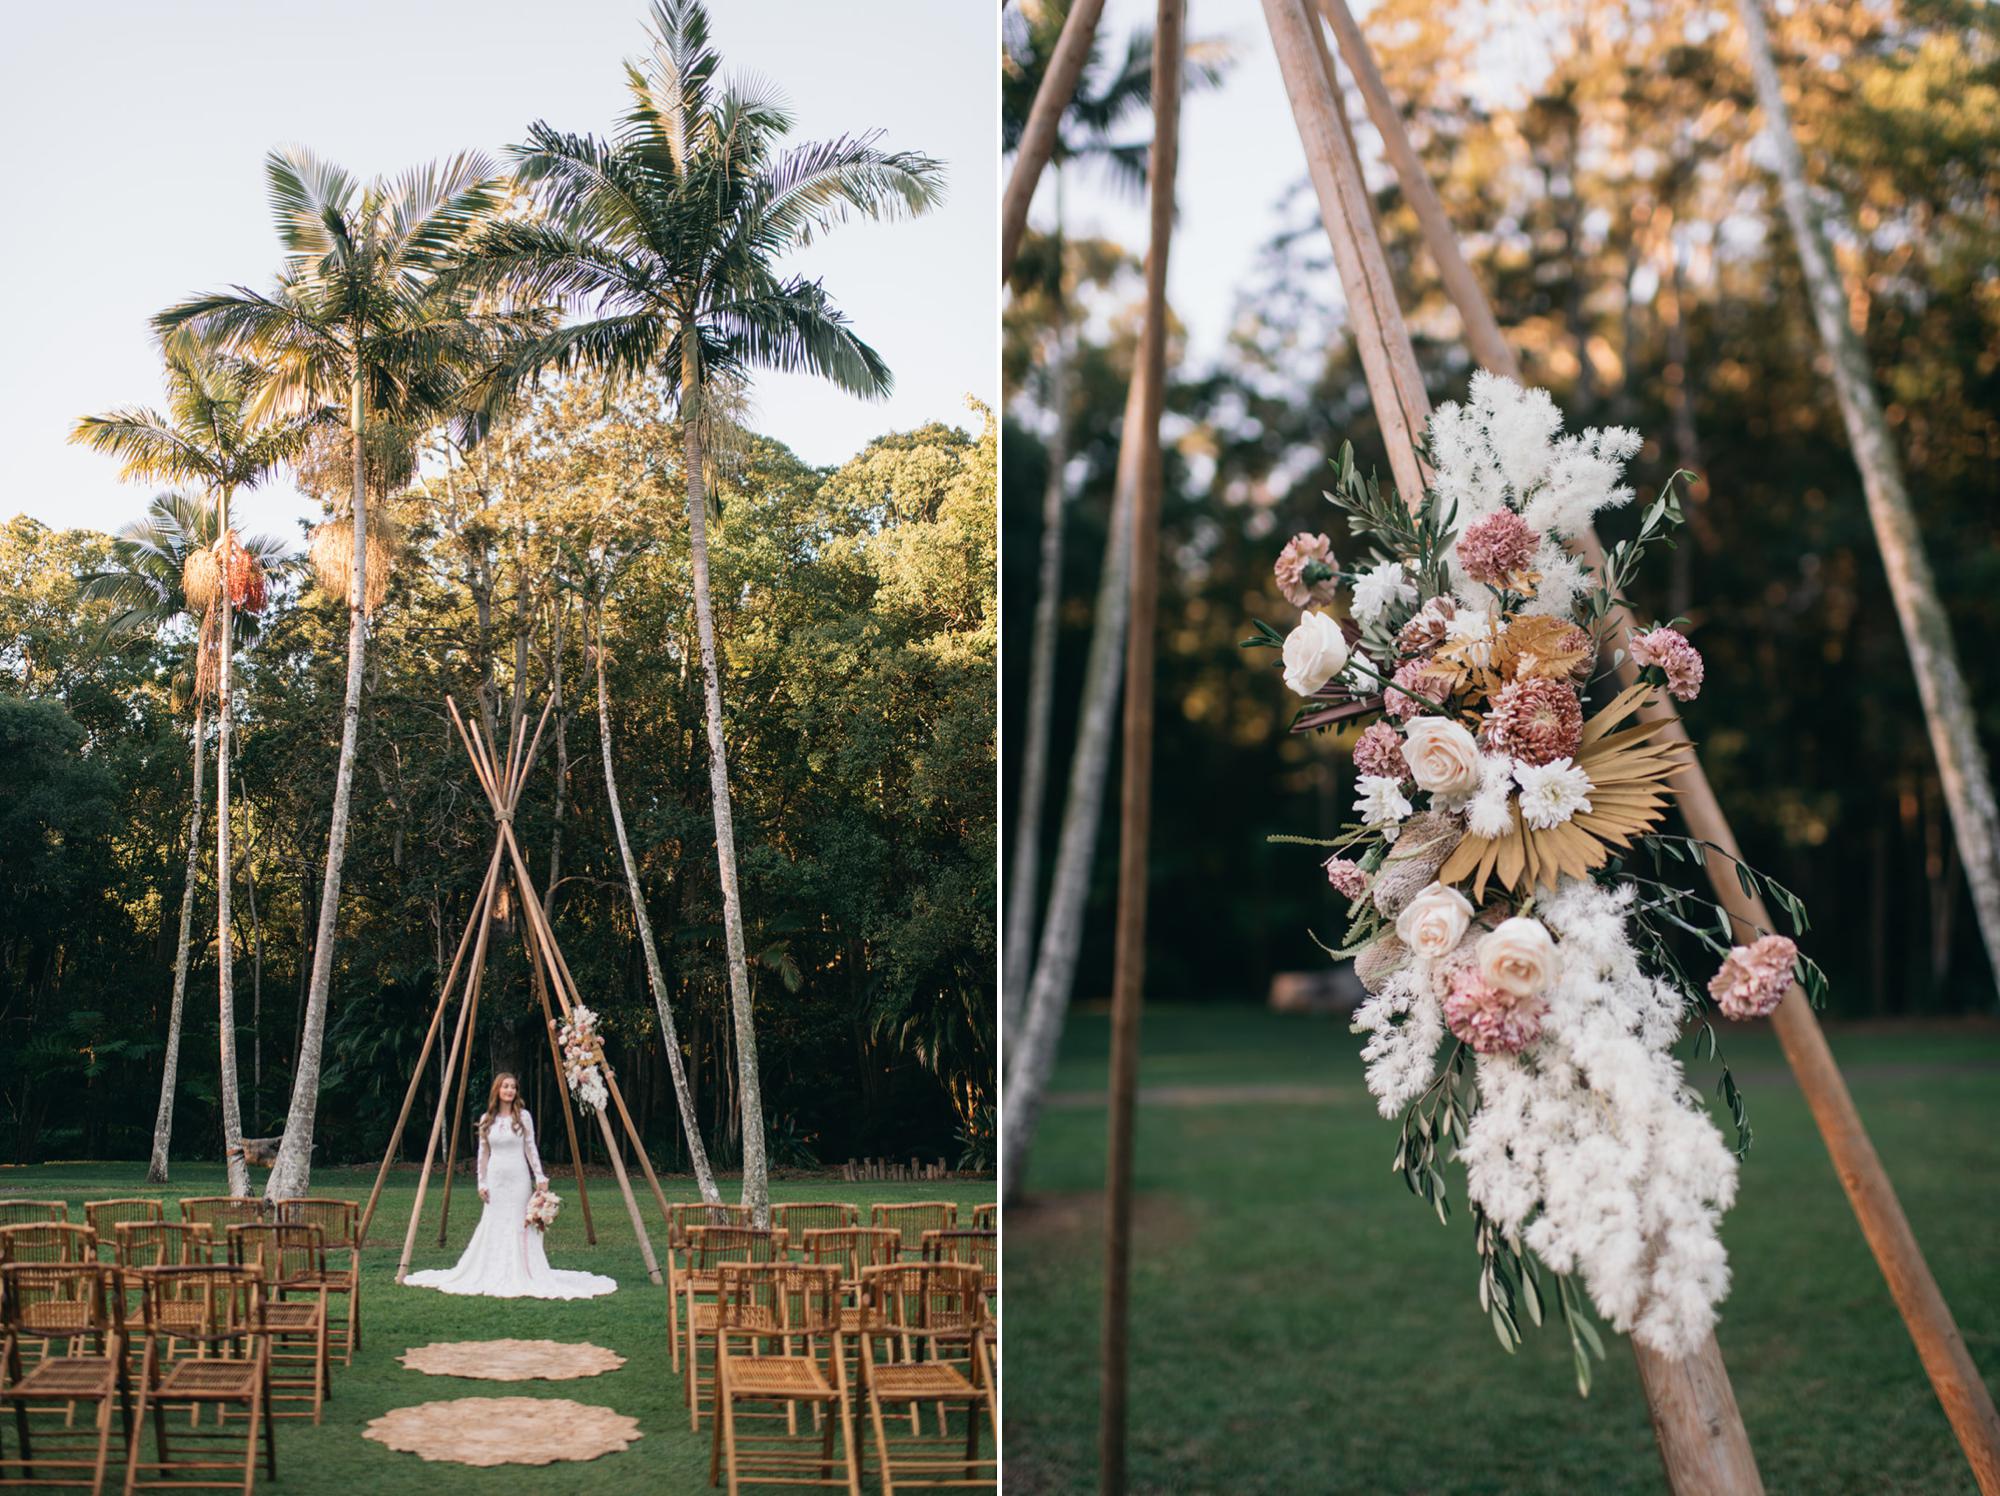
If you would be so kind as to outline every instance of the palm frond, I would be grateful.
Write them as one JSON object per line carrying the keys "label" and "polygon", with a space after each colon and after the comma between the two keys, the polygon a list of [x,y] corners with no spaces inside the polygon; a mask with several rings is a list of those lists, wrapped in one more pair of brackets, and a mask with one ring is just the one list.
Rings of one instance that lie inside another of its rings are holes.
{"label": "palm frond", "polygon": [[340,261],[352,258],[355,246],[351,217],[360,187],[346,171],[302,147],[289,147],[271,151],[265,164],[268,191],[279,239],[293,255]]}
{"label": "palm frond", "polygon": [[775,160],[763,180],[759,201],[751,216],[753,232],[771,235],[774,248],[809,245],[817,235],[857,214],[876,220],[924,213],[944,199],[945,168],[941,162],[917,152],[885,152],[876,147],[879,132],[859,137],[846,136],[796,147]]}
{"label": "palm frond", "polygon": [[780,371],[810,373],[864,398],[886,398],[893,386],[893,376],[881,356],[855,335],[820,283],[800,277],[724,301],[710,309],[704,323],[732,350],[731,362]]}

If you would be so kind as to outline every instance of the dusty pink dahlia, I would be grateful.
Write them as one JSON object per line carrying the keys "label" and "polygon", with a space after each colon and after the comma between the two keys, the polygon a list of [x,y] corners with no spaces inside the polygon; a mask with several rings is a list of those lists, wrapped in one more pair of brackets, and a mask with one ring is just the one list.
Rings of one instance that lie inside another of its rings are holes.
{"label": "dusty pink dahlia", "polygon": [[1725,1015],[1735,1020],[1766,1016],[1778,1007],[1793,983],[1797,951],[1794,941],[1781,935],[1765,935],[1749,945],[1733,947],[1709,985],[1709,992]]}
{"label": "dusty pink dahlia", "polygon": [[1574,688],[1565,682],[1539,678],[1510,681],[1494,698],[1484,723],[1488,743],[1529,765],[1545,765],[1559,758],[1573,757],[1581,742],[1583,720],[1581,707]]}
{"label": "dusty pink dahlia", "polygon": [[1497,584],[1504,582],[1509,575],[1525,569],[1534,556],[1539,543],[1537,533],[1516,513],[1504,509],[1471,524],[1457,542],[1457,556],[1468,577],[1478,583]]}
{"label": "dusty pink dahlia", "polygon": [[1689,701],[1697,696],[1706,672],[1702,656],[1680,632],[1672,628],[1660,627],[1643,634],[1632,635],[1631,652],[1634,662],[1642,668],[1657,666],[1664,672],[1669,693],[1678,700]]}
{"label": "dusty pink dahlia", "polygon": [[1366,895],[1370,886],[1370,876],[1356,863],[1345,858],[1335,857],[1326,862],[1325,867],[1329,882],[1336,892],[1351,901],[1358,900]]}
{"label": "dusty pink dahlia", "polygon": [[1452,1033],[1481,1054],[1515,1054],[1539,1038],[1545,1005],[1540,997],[1519,998],[1483,980],[1474,966],[1466,965],[1453,972],[1442,1006],[1446,1022]]}
{"label": "dusty pink dahlia", "polygon": [[[1435,669],[1424,660],[1411,660],[1399,667],[1384,694],[1384,711],[1388,716],[1400,720],[1437,709],[1425,702],[1446,704],[1454,680],[1448,672]],[[1419,700],[1405,691],[1414,692],[1427,700]]]}
{"label": "dusty pink dahlia", "polygon": [[1378,720],[1361,734],[1353,747],[1353,761],[1358,774],[1402,779],[1408,777],[1408,766],[1401,753],[1402,738],[1395,729]]}
{"label": "dusty pink dahlia", "polygon": [[[1337,582],[1331,574],[1335,569],[1335,559],[1330,540],[1326,535],[1301,532],[1293,537],[1283,548],[1273,569],[1281,593],[1291,605],[1301,608],[1324,604],[1333,600],[1337,593]],[[1305,576],[1306,570],[1314,565],[1329,573],[1309,582]]]}
{"label": "dusty pink dahlia", "polygon": [[1455,615],[1456,605],[1450,597],[1438,596],[1427,600],[1399,632],[1396,640],[1399,653],[1406,657],[1429,653],[1444,641],[1447,622]]}

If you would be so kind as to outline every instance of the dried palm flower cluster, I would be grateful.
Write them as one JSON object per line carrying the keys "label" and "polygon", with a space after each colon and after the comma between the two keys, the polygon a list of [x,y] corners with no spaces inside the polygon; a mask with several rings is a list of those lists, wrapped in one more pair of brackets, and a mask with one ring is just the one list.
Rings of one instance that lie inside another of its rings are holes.
{"label": "dried palm flower cluster", "polygon": [[191,609],[204,612],[214,607],[226,589],[232,609],[259,614],[268,601],[267,580],[263,565],[242,543],[233,529],[212,545],[190,553],[183,565],[183,588]]}
{"label": "dried palm flower cluster", "polygon": [[[351,604],[354,547],[352,516],[339,514],[311,530],[308,556],[318,587],[331,600]],[[369,515],[366,551],[364,613],[372,616],[385,599],[401,537],[396,526],[383,511],[374,508]]]}
{"label": "dried palm flower cluster", "polygon": [[[1584,1388],[1595,1337],[1582,1317],[1584,1302],[1665,1355],[1684,1356],[1706,1337],[1728,1282],[1718,1224],[1735,1191],[1735,1158],[1688,1089],[1669,1046],[1684,1023],[1768,1014],[1799,980],[1818,1001],[1825,975],[1782,934],[1738,928],[1717,905],[1632,866],[1642,856],[1698,866],[1721,850],[1659,831],[1689,746],[1646,712],[1663,695],[1693,700],[1703,679],[1702,658],[1673,622],[1614,640],[1610,623],[1645,551],[1681,519],[1673,480],[1596,574],[1571,549],[1597,512],[1633,498],[1620,478],[1640,439],[1621,429],[1563,436],[1561,415],[1547,395],[1480,373],[1465,404],[1440,406],[1425,435],[1432,485],[1413,508],[1361,477],[1343,446],[1331,501],[1374,554],[1346,569],[1323,533],[1295,535],[1274,567],[1278,592],[1303,615],[1289,634],[1262,624],[1248,644],[1280,648],[1286,685],[1305,699],[1294,732],[1358,725],[1356,819],[1320,846],[1325,879],[1350,909],[1343,946],[1370,995],[1356,1014],[1369,1086],[1385,1116],[1403,1119],[1395,1166],[1411,1189],[1445,1217],[1444,1149],[1463,1159],[1481,1259],[1481,1301],[1510,1350],[1518,1340],[1517,1303],[1540,1319],[1539,1272],[1552,1271]],[[1791,892],[1739,862],[1737,878],[1784,910],[1796,935],[1807,921]],[[1637,682],[1599,688],[1594,664],[1609,647],[1630,653]],[[1695,944],[1723,959],[1712,983],[1690,977],[1681,958]],[[1741,1095],[1723,1070],[1741,1153],[1750,1141]]]}

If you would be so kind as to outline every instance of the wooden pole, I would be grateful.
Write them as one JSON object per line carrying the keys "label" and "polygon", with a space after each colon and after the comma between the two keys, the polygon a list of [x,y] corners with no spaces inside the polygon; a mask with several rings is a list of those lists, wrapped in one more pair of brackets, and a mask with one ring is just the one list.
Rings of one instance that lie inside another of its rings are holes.
{"label": "wooden pole", "polygon": [[[1359,232],[1368,217],[1358,158],[1338,125],[1337,111],[1303,0],[1264,0],[1264,7],[1322,205],[1322,212],[1349,297],[1372,399],[1379,413],[1393,408],[1409,434],[1422,432],[1430,409],[1378,236]],[[1662,1457],[1679,1496],[1711,1492],[1761,1491],[1755,1460],[1712,1332],[1685,1363],[1686,1372],[1646,1377],[1649,1355],[1633,1340]],[[1420,503],[1425,488],[1420,474],[1407,482],[1398,474],[1398,488],[1409,505]],[[1710,1471],[1727,1472],[1734,1483],[1703,1484],[1700,1477]],[[1399,442],[1390,440],[1391,467],[1396,466]],[[1357,283],[1368,288],[1357,298],[1352,291]],[[1667,1390],[1680,1394],[1662,1399],[1655,1394]],[[1414,470],[1414,452],[1402,454]],[[1384,344],[1370,358],[1369,344]]]}
{"label": "wooden pole", "polygon": [[438,1002],[375,1181],[360,1221],[357,1238],[363,1247],[388,1173],[396,1154],[419,1088],[464,958],[471,946],[481,910],[500,871],[502,852],[497,838],[489,867],[448,973],[441,987]]}
{"label": "wooden pole", "polygon": [[1090,56],[1104,0],[1074,0],[1035,96],[1002,199],[1001,283],[1008,279],[1024,232],[1029,208],[1041,174],[1053,156],[1059,140],[1061,119],[1070,104]]}
{"label": "wooden pole", "polygon": [[443,1176],[440,1218],[435,1245],[442,1247],[446,1244],[449,1213],[460,1141],[463,1132],[476,1029],[483,989],[484,963],[471,974],[469,986],[470,1013],[465,1027],[464,1060],[459,1070],[457,1094],[453,1108]]}
{"label": "wooden pole", "polygon": [[[1985,1496],[2000,1496],[2000,1413],[1964,1342],[1850,1096],[1808,1000],[1796,984],[1773,1016],[1773,1025],[1854,1211],[1934,1388]],[[1479,362],[1518,381],[1519,361],[1502,336],[1493,309],[1463,255],[1457,237],[1389,98],[1364,37],[1342,0],[1319,0],[1351,72],[1358,80],[1406,200],[1412,204]],[[1707,871],[1717,899],[1743,932],[1769,931],[1775,924],[1762,898],[1744,893],[1731,861],[1741,850],[1698,757],[1691,752],[1675,781],[1680,811],[1691,834],[1728,854],[1707,853]],[[1642,715],[1668,723],[1664,737],[1689,740],[1673,703],[1661,694]],[[1580,537],[1579,548],[1588,564],[1601,572],[1604,552],[1593,529]],[[1636,626],[1622,605],[1614,611],[1612,638],[1624,637]],[[1627,650],[1617,669],[1625,685],[1637,680],[1637,667]]]}
{"label": "wooden pole", "polygon": [[1108,1119],[1102,1387],[1099,1441],[1101,1491],[1107,1496],[1124,1496],[1129,1359],[1129,1283],[1134,1126],[1140,1020],[1144,983],[1152,766],[1162,453],[1158,434],[1164,395],[1167,326],[1166,281],[1175,202],[1185,0],[1158,0],[1153,56],[1154,130],[1149,163],[1149,246],[1145,269],[1146,312],[1138,358],[1145,390],[1136,447],[1130,607],[1127,620],[1119,880],[1114,971]]}
{"label": "wooden pole", "polygon": [[555,1021],[550,1007],[546,982],[540,964],[531,957],[529,964],[534,989],[544,1017],[544,1028],[555,1074],[556,1090],[560,1098],[559,1106],[564,1121],[573,1175],[585,1224],[588,1244],[595,1246],[597,1241],[584,1177],[583,1166],[571,1100],[566,1083]]}

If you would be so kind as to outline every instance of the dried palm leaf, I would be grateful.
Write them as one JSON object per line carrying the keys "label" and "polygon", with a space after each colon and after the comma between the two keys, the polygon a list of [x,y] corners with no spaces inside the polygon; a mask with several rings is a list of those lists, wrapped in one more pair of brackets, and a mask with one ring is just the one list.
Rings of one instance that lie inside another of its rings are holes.
{"label": "dried palm leaf", "polygon": [[[309,557],[319,589],[332,600],[352,603],[353,518],[337,516],[313,529],[309,547]],[[372,615],[385,600],[400,537],[392,521],[379,511],[370,516],[366,553],[364,614]]]}

